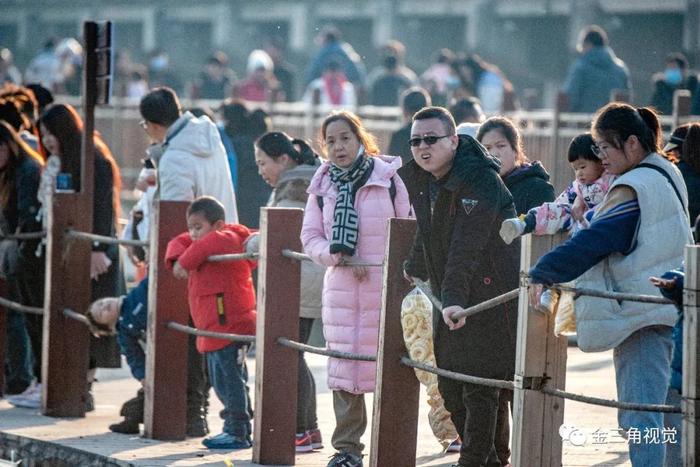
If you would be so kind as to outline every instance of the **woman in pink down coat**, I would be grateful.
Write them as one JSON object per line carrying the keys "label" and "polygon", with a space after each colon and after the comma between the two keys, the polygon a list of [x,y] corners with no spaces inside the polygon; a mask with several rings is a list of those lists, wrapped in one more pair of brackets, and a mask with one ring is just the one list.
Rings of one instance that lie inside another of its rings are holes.
{"label": "woman in pink down coat", "polygon": [[[321,127],[322,144],[328,160],[319,167],[310,184],[301,237],[305,252],[317,263],[328,267],[325,276],[322,300],[323,330],[329,349],[376,356],[381,303],[382,267],[343,266],[344,261],[361,261],[367,263],[383,262],[389,217],[409,217],[409,202],[406,188],[396,172],[401,165],[400,157],[380,156],[374,139],[363,127],[359,118],[350,112],[342,111],[328,116]],[[333,437],[333,445],[338,451],[328,465],[361,465],[362,445],[360,438],[366,427],[367,420],[363,394],[374,390],[376,369],[375,362],[362,362],[329,358],[328,363],[328,386],[333,392],[337,425]]]}

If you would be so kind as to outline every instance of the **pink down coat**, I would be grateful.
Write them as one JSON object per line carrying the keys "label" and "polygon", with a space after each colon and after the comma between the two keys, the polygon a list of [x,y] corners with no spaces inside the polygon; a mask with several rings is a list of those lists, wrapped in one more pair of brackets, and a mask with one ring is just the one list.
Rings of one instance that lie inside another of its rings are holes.
{"label": "pink down coat", "polygon": [[[350,267],[336,266],[340,259],[340,253],[331,255],[329,250],[333,215],[337,191],[329,176],[329,163],[325,162],[316,172],[308,189],[309,197],[306,207],[301,235],[304,251],[317,263],[327,267],[325,275],[322,299],[322,314],[324,335],[329,349],[376,356],[381,305],[382,267],[368,267],[369,274],[362,282],[356,281]],[[354,258],[367,262],[383,262],[388,221],[392,217],[408,217],[410,208],[406,187],[396,172],[401,165],[401,158],[388,156],[375,156],[373,171],[365,185],[358,189],[355,199],[355,206],[359,219],[359,238]],[[375,386],[376,362],[360,362],[328,358],[328,387],[333,390],[341,390],[356,394],[372,392]],[[397,190],[393,204],[389,192],[392,176]],[[319,208],[317,196],[323,197],[323,213]]]}

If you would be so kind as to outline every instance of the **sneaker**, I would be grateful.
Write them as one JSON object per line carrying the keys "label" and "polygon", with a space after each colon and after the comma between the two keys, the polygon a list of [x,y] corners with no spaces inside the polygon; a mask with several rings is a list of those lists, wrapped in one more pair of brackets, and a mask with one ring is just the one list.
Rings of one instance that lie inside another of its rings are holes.
{"label": "sneaker", "polygon": [[204,439],[201,444],[210,449],[246,449],[252,447],[252,443],[245,437],[234,436],[225,432],[223,432],[218,435]]}
{"label": "sneaker", "polygon": [[139,422],[131,419],[125,419],[118,423],[113,424],[109,425],[109,430],[116,433],[127,434],[139,434]]}
{"label": "sneaker", "polygon": [[445,452],[449,453],[453,453],[460,452],[462,444],[460,438],[457,438],[449,444],[450,445],[446,448]]}
{"label": "sneaker", "polygon": [[345,451],[341,451],[334,454],[331,459],[327,465],[327,467],[363,467],[362,456],[358,456]]}
{"label": "sneaker", "polygon": [[304,453],[313,451],[312,439],[310,434],[308,431],[303,433],[297,433],[295,436],[295,453]]}
{"label": "sneaker", "polygon": [[320,431],[317,427],[316,429],[309,430],[308,432],[311,438],[312,446],[313,449],[323,449],[322,437]]}
{"label": "sneaker", "polygon": [[42,384],[33,382],[24,392],[18,395],[7,397],[7,401],[11,404],[17,407],[36,409],[41,407],[41,402]]}

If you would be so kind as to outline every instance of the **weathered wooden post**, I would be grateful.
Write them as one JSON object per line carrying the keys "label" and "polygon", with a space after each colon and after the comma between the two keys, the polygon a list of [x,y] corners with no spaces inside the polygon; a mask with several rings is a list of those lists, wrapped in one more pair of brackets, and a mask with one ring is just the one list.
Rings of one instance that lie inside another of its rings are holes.
{"label": "weathered wooden post", "polygon": [[407,354],[404,340],[401,319],[401,305],[404,298],[411,288],[403,276],[403,263],[410,251],[416,230],[415,220],[391,218],[389,222],[389,235],[384,258],[382,304],[377,362],[377,371],[371,432],[370,467],[397,466],[408,466],[415,465],[416,457],[417,427],[419,412],[420,385],[413,369],[401,364],[400,358]]}
{"label": "weathered wooden post", "polygon": [[146,356],[144,420],[145,437],[162,440],[180,440],[185,438],[186,430],[186,404],[188,360],[188,335],[167,328],[167,323],[171,321],[187,325],[189,316],[186,281],[175,278],[172,273],[166,270],[164,261],[167,244],[171,239],[187,230],[186,210],[189,203],[184,201],[158,201],[151,214],[150,225],[148,312]]}
{"label": "weathered wooden post", "polygon": [[[85,60],[82,99],[84,122],[81,156],[81,171],[79,183],[79,193],[54,193],[47,211],[46,284],[44,306],[44,333],[42,353],[42,414],[63,417],[81,417],[85,414],[87,391],[87,374],[89,354],[89,332],[84,324],[63,316],[63,308],[69,308],[83,313],[90,304],[91,294],[90,262],[91,254],[91,244],[86,242],[67,242],[64,233],[69,227],[79,231],[92,232],[94,180],[94,110],[98,94],[97,84],[98,70],[98,23],[84,22]],[[76,287],[66,287],[65,281],[68,276]]]}
{"label": "weathered wooden post", "polygon": [[278,338],[285,337],[297,340],[299,336],[299,317],[301,265],[299,261],[282,256],[282,249],[301,251],[300,233],[303,217],[303,209],[262,208],[260,223],[260,253],[258,263],[257,321],[256,336],[256,359],[253,462],[264,465],[293,465],[295,460],[295,444],[298,367],[298,351],[277,344]]}
{"label": "weathered wooden post", "polygon": [[683,411],[682,436],[683,467],[695,467],[700,459],[700,429],[698,425],[700,417],[700,383],[698,367],[698,357],[700,353],[700,323],[698,319],[698,312],[700,305],[700,246],[688,245],[685,252],[685,270],[686,274],[684,294],[683,363],[682,407]]}
{"label": "weathered wooden post", "polygon": [[[7,315],[8,311],[5,307],[0,307],[0,362],[3,362],[2,369],[0,372],[0,396],[2,396],[5,383],[5,373],[4,369],[6,340],[7,332]],[[0,280],[0,297],[8,297],[7,286],[5,280]]]}
{"label": "weathered wooden post", "polygon": [[682,124],[682,119],[690,115],[692,106],[692,100],[690,90],[680,89],[674,92],[673,99],[672,116],[673,120],[672,125],[672,130]]}
{"label": "weathered wooden post", "polygon": [[[558,467],[562,465],[562,440],[559,434],[559,429],[563,422],[564,414],[564,400],[526,389],[539,387],[546,379],[548,387],[565,389],[567,349],[567,338],[562,336],[558,338],[553,335],[554,316],[536,311],[529,306],[527,287],[520,287],[518,329],[513,410],[512,460],[514,466]],[[521,262],[521,270],[526,272],[544,254],[551,250],[558,242],[559,238],[555,236],[537,237],[529,235],[522,237]]]}

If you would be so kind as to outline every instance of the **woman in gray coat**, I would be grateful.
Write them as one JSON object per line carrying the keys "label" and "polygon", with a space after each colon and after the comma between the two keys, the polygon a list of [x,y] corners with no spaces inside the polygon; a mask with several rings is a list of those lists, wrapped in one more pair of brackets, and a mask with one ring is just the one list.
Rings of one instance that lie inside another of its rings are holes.
{"label": "woman in gray coat", "polygon": [[[308,199],[307,189],[313,176],[320,164],[318,157],[304,140],[291,138],[283,132],[269,132],[259,138],[256,144],[255,159],[259,175],[274,189],[267,204],[268,207],[304,208]],[[306,452],[323,447],[317,422],[315,384],[312,374],[305,361],[303,353],[299,353],[299,370],[297,412],[296,452]],[[300,324],[300,341],[304,343],[308,342],[314,321],[321,318],[321,294],[323,286],[324,268],[311,262],[303,262],[301,273]]]}

